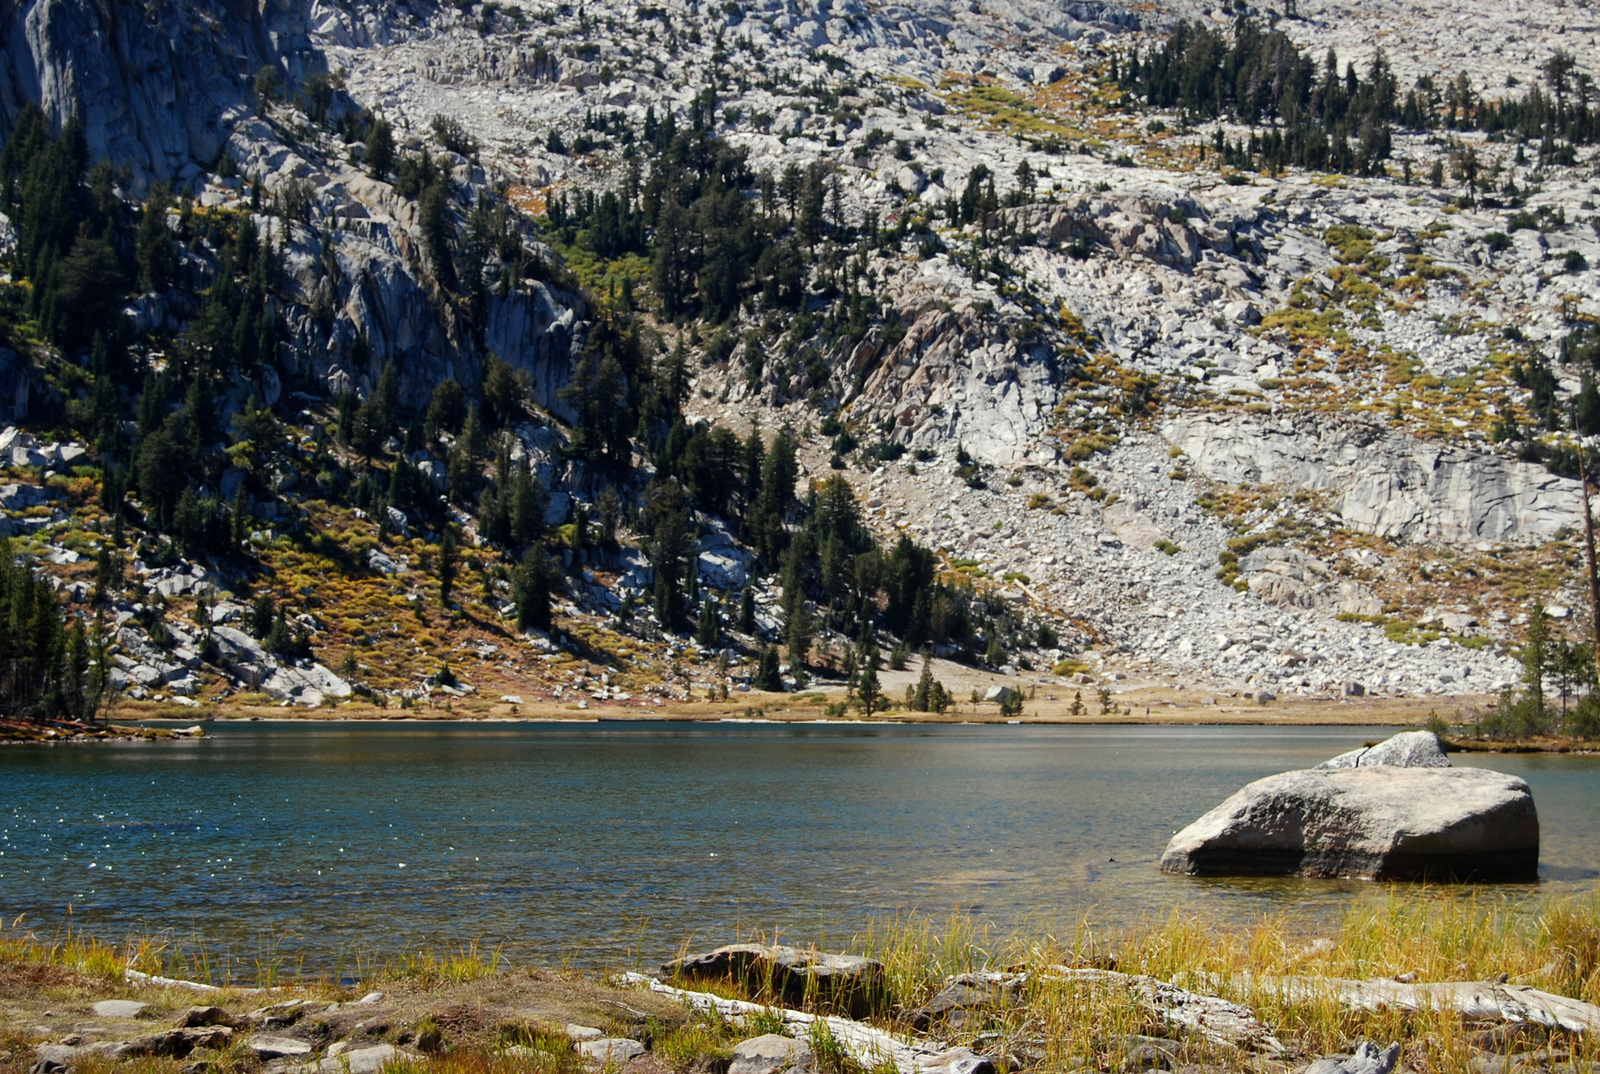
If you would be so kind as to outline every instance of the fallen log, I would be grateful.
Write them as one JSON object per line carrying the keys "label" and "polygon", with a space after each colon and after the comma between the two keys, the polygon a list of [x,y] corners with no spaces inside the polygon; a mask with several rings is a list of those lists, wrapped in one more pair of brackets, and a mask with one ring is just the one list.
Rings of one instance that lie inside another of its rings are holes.
{"label": "fallen log", "polygon": [[1494,982],[1457,982],[1403,983],[1387,979],[1365,980],[1334,978],[1283,977],[1261,979],[1255,989],[1291,1002],[1335,1001],[1349,1010],[1454,1011],[1470,1022],[1494,1022],[1510,1024],[1532,1024],[1579,1034],[1600,1033],[1600,1007],[1579,1000],[1541,991],[1528,986]]}

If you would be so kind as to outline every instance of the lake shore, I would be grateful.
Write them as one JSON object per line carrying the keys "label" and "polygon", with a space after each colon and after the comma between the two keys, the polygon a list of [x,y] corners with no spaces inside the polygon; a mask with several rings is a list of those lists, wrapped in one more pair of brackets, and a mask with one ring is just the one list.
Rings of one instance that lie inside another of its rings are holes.
{"label": "lake shore", "polygon": [[193,708],[164,702],[121,702],[106,725],[132,737],[165,724],[206,726],[212,722],[404,723],[473,722],[497,723],[674,722],[757,722],[804,724],[1174,726],[1355,726],[1418,727],[1437,715],[1458,729],[1447,736],[1450,750],[1465,752],[1590,752],[1600,750],[1600,743],[1559,736],[1510,741],[1473,738],[1469,728],[1473,714],[1486,710],[1495,700],[1490,695],[1459,695],[1415,698],[1357,697],[1337,700],[1291,697],[1264,703],[1248,698],[1185,690],[1149,689],[1118,695],[1118,712],[1104,712],[1082,698],[1028,698],[1020,716],[1006,716],[995,703],[966,703],[945,714],[897,710],[866,716],[827,716],[826,707],[832,696],[821,692],[780,694],[748,693],[727,701],[640,703],[598,699],[520,702],[474,697],[425,699],[408,708],[385,707],[354,701],[332,707],[304,708],[281,704],[209,704]]}
{"label": "lake shore", "polygon": [[[45,941],[13,931],[0,937],[0,1074],[128,1071],[132,1074],[378,1074],[581,1074],[584,1070],[652,1074],[708,1074],[763,1048],[792,1053],[794,1074],[1001,1074],[1008,1071],[1246,1070],[1290,1074],[1318,1057],[1349,1052],[1359,1043],[1398,1044],[1406,1070],[1464,1074],[1511,1068],[1577,1072],[1593,1068],[1600,1027],[1600,945],[1600,900],[1588,899],[1441,900],[1424,887],[1397,887],[1358,898],[1333,929],[1304,932],[1280,917],[1223,929],[1195,914],[1110,933],[1083,924],[1073,934],[993,933],[978,917],[911,917],[874,925],[838,944],[851,957],[832,961],[813,949],[754,948],[740,956],[800,967],[799,975],[718,975],[714,956],[671,973],[648,966],[521,967],[480,946],[358,959],[356,975],[321,977],[258,961],[247,980],[190,982],[214,966],[165,940],[139,939],[117,948],[77,934]],[[1470,1015],[1430,998],[1420,1009],[1364,1000],[1372,994],[1446,997],[1453,981],[1476,981]],[[803,975],[814,964],[830,965],[831,985]],[[1545,1026],[1529,1020],[1529,1007],[1556,1012]]]}

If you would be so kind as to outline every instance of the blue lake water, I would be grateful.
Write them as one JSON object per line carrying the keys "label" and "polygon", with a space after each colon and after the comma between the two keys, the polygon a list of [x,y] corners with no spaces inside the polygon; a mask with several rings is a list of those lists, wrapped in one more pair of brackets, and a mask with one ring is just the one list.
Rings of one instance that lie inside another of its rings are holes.
{"label": "blue lake water", "polygon": [[[1381,728],[901,726],[737,724],[442,724],[246,723],[219,725],[199,741],[0,749],[0,912],[46,936],[68,926],[115,941],[152,933],[204,944],[221,960],[246,961],[264,949],[324,970],[357,956],[476,942],[543,964],[565,958],[593,967],[656,962],[687,940],[721,942],[744,929],[826,941],[903,910],[974,912],[1000,927],[1127,923],[1181,909],[1236,922],[1287,909],[1315,925],[1372,885],[1351,882],[1194,880],[1160,875],[1155,863],[1170,834],[1253,778],[1305,766],[1393,731]],[[1501,892],[1591,890],[1600,876],[1600,757],[1510,755],[1454,759],[1523,775],[1533,787],[1543,827],[1542,883]]]}

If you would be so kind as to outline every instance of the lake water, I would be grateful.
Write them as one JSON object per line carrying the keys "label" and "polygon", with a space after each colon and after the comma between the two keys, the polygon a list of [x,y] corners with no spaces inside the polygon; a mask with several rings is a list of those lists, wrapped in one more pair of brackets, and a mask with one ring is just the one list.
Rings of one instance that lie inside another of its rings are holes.
{"label": "lake water", "polygon": [[[1258,776],[1309,765],[1393,731],[1379,728],[903,726],[735,724],[441,724],[223,723],[197,741],[0,749],[0,912],[46,936],[67,926],[112,940],[163,932],[239,963],[266,948],[320,970],[347,964],[357,953],[391,955],[419,945],[448,949],[471,940],[541,964],[567,957],[590,967],[655,962],[685,941],[724,942],[741,929],[826,941],[903,910],[974,912],[1007,929],[1021,925],[1122,924],[1184,908],[1231,922],[1289,909],[1306,918],[1332,917],[1368,884],[1315,881],[1217,881],[1162,876],[1155,864],[1171,833]],[[1532,784],[1543,827],[1541,884],[1503,891],[1591,889],[1600,873],[1600,757],[1509,755],[1465,760],[1523,776]]]}

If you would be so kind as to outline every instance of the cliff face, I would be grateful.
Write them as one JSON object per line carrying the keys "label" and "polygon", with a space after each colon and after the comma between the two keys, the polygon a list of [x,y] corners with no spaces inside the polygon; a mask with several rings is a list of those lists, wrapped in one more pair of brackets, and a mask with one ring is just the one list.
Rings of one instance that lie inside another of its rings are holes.
{"label": "cliff face", "polygon": [[251,79],[264,66],[277,67],[291,84],[313,72],[326,70],[325,59],[308,38],[309,5],[299,0],[266,0],[262,3],[218,2],[134,4],[111,0],[7,0],[0,8],[0,131],[5,136],[26,103],[37,102],[58,125],[75,113],[84,123],[91,155],[130,166],[138,191],[154,181],[191,178],[215,164],[233,121],[250,109]]}

